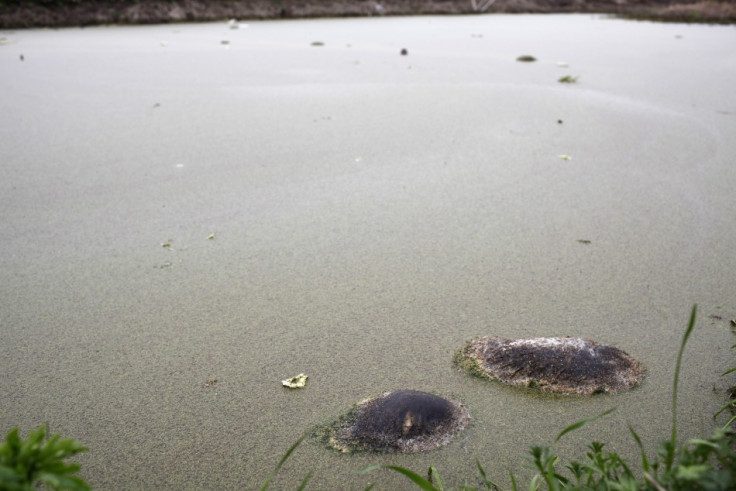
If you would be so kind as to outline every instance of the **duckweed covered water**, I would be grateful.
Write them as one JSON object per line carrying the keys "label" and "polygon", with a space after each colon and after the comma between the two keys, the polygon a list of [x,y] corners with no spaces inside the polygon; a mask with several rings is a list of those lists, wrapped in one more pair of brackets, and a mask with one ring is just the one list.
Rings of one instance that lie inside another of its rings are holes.
{"label": "duckweed covered water", "polygon": [[[691,304],[699,303],[702,314],[683,363],[679,426],[683,438],[709,434],[729,383],[718,378],[731,363],[732,336],[724,320],[736,317],[733,269],[736,102],[733,28],[639,23],[583,16],[484,16],[258,22],[238,31],[221,24],[18,31],[0,34],[13,42],[0,46],[2,74],[0,213],[6,235],[0,243],[1,429],[30,429],[48,420],[50,430],[76,439],[92,449],[80,458],[83,477],[96,488],[253,488],[262,484],[286,450],[305,432],[332,421],[358,400],[409,387],[462,401],[472,417],[468,427],[439,449],[417,454],[338,454],[311,437],[297,449],[271,485],[275,488],[294,487],[311,469],[313,488],[364,489],[370,480],[381,490],[406,485],[404,478],[384,472],[358,476],[353,471],[378,462],[400,465],[422,472],[432,463],[450,486],[474,477],[476,457],[501,484],[510,468],[529,476],[522,455],[531,444],[551,442],[563,427],[616,406],[614,414],[567,436],[558,444],[561,455],[580,454],[592,438],[604,441],[626,458],[639,458],[626,426],[633,425],[649,449],[668,434],[673,364]],[[589,338],[621,348],[645,365],[648,375],[639,389],[610,396],[563,398],[506,387],[470,377],[452,366],[453,353],[468,340],[487,335],[515,338],[566,336]],[[307,387],[291,391],[280,382],[301,372],[309,375]],[[562,86],[556,80],[574,72],[582,83]],[[516,63],[523,52],[535,53],[536,64]]]}

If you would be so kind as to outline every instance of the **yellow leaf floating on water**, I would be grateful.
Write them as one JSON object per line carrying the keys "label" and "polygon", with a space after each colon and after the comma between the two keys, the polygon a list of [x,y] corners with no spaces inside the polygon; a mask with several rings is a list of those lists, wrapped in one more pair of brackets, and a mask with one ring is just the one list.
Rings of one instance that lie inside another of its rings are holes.
{"label": "yellow leaf floating on water", "polygon": [[558,156],[560,159],[567,160],[572,160],[572,157],[568,155],[563,154]]}
{"label": "yellow leaf floating on water", "polygon": [[302,373],[298,375],[288,379],[282,380],[282,385],[292,389],[305,387],[308,376]]}

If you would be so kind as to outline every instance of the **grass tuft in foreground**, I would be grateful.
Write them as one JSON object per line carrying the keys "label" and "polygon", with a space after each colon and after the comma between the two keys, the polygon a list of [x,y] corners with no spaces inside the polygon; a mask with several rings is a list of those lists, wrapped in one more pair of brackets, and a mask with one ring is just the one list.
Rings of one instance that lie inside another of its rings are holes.
{"label": "grass tuft in foreground", "polygon": [[[537,472],[527,486],[530,491],[545,489],[552,491],[571,490],[652,490],[656,491],[701,490],[736,490],[736,435],[731,426],[736,419],[736,415],[706,439],[692,439],[679,444],[677,434],[677,397],[682,357],[689,338],[695,326],[698,306],[693,306],[690,319],[681,342],[675,365],[672,404],[672,425],[670,437],[659,444],[651,455],[645,451],[640,437],[633,428],[629,426],[629,431],[640,451],[640,462],[628,463],[615,452],[605,450],[605,443],[594,441],[590,443],[584,459],[573,461],[563,469],[559,468],[559,457],[552,446],[533,446],[528,454]],[[430,466],[426,478],[411,470],[395,465],[372,465],[356,472],[364,474],[383,469],[401,474],[423,491],[444,491],[437,468]],[[462,484],[459,489],[465,491],[480,489],[500,490],[499,486],[488,477],[480,462],[476,460],[479,477],[479,488]],[[558,434],[555,443],[567,434],[610,414],[615,409],[610,409],[599,415],[573,423]],[[287,453],[277,467],[265,487],[291,453],[303,439],[302,437]],[[516,491],[520,488],[514,475],[510,472],[510,489]],[[736,401],[732,399],[715,416],[728,409],[736,410]],[[460,356],[456,355],[456,363],[466,361]],[[736,372],[735,367],[726,371],[723,375]]]}
{"label": "grass tuft in foreground", "polygon": [[89,490],[90,486],[81,477],[73,476],[81,469],[78,464],[68,464],[63,461],[67,458],[88,449],[72,439],[61,439],[58,433],[47,439],[47,425],[45,424],[29,432],[26,440],[20,438],[18,428],[11,429],[4,442],[0,443],[0,490],[36,490],[38,485],[45,485],[47,489],[84,490]]}

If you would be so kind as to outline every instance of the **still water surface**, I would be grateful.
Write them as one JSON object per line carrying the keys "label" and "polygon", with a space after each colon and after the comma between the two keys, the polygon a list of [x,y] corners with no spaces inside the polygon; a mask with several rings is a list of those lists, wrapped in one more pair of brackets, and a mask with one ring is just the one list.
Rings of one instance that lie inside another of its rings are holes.
{"label": "still water surface", "polygon": [[[734,264],[736,71],[734,28],[632,22],[587,15],[479,16],[253,22],[233,31],[224,23],[2,32],[7,42],[0,46],[1,140],[0,210],[6,235],[0,246],[0,320],[3,369],[0,429],[31,428],[43,422],[91,447],[80,459],[85,479],[100,489],[149,488],[256,488],[300,434],[337,417],[355,402],[393,389],[421,389],[464,401],[473,420],[448,447],[420,455],[340,455],[308,439],[288,461],[273,486],[292,487],[311,469],[313,489],[403,488],[409,483],[384,471],[360,476],[352,472],[372,463],[401,464],[422,473],[430,463],[439,469],[445,485],[474,484],[476,458],[499,484],[507,484],[508,469],[529,478],[523,454],[533,444],[550,443],[566,425],[616,406],[608,417],[565,437],[556,447],[567,456],[582,455],[586,442],[597,438],[631,460],[638,456],[626,426],[633,425],[649,448],[669,434],[672,372],[676,353],[692,304],[700,304],[700,320],[685,358],[679,423],[682,437],[707,435],[730,381],[718,377],[733,361],[727,320],[736,316]],[[642,387],[620,395],[580,398],[543,396],[473,379],[452,367],[452,355],[470,338],[482,335],[511,337],[578,336],[621,347],[648,368]],[[310,376],[306,389],[288,391],[279,381],[303,372]],[[556,82],[565,75],[579,77],[575,85]],[[517,63],[519,55],[534,55],[535,63]]]}

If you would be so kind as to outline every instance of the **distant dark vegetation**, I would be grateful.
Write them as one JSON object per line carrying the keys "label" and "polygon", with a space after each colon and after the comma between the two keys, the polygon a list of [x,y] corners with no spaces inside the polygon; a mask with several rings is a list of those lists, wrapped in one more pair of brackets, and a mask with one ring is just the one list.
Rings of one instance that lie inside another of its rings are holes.
{"label": "distant dark vegetation", "polygon": [[681,22],[736,23],[736,0],[475,0],[276,0],[16,0],[0,0],[0,28],[77,26],[107,24],[135,24],[210,21],[217,21],[231,18],[253,19],[365,16],[378,15],[431,15],[493,13],[562,13],[583,12],[611,14],[634,18]]}

